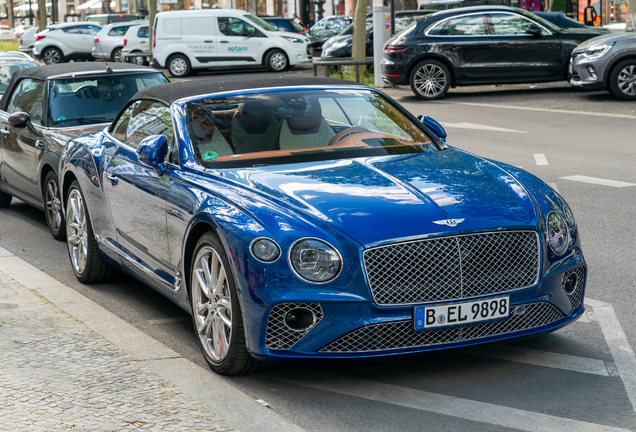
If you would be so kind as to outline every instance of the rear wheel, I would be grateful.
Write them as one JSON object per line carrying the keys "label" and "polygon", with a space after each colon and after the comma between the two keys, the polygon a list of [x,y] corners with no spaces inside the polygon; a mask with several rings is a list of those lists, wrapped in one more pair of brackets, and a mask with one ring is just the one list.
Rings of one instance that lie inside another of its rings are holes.
{"label": "rear wheel", "polygon": [[63,56],[62,52],[58,49],[53,47],[48,47],[41,53],[43,61],[47,64],[55,64],[63,62]]}
{"label": "rear wheel", "polygon": [[117,48],[112,52],[111,56],[111,60],[115,62],[121,62],[123,61],[122,56],[122,48]]}
{"label": "rear wheel", "polygon": [[99,254],[90,219],[79,184],[75,179],[69,187],[66,211],[66,226],[68,251],[74,273],[79,281],[85,283],[96,283],[110,281],[119,274],[119,270],[106,263]]}
{"label": "rear wheel", "polygon": [[45,206],[45,212],[47,225],[53,237],[57,240],[63,240],[65,237],[65,226],[62,214],[62,205],[57,176],[53,171],[49,171],[45,177],[43,184],[43,195]]}
{"label": "rear wheel", "polygon": [[439,99],[445,96],[449,89],[451,79],[449,70],[443,63],[433,60],[424,60],[415,66],[411,74],[410,81],[411,88],[417,98],[424,100],[432,100]]}
{"label": "rear wheel", "polygon": [[611,73],[609,78],[611,91],[618,99],[631,101],[636,100],[636,59],[628,59],[615,66]]}
{"label": "rear wheel", "polygon": [[12,200],[12,195],[9,194],[4,192],[0,191],[0,208],[9,206]]}
{"label": "rear wheel", "polygon": [[267,67],[269,71],[274,72],[281,72],[287,70],[289,67],[289,62],[287,56],[283,51],[279,50],[274,50],[269,52],[266,58],[265,62]]}
{"label": "rear wheel", "polygon": [[252,358],[247,351],[241,310],[230,265],[223,247],[218,237],[211,231],[203,235],[195,247],[190,273],[192,317],[198,345],[212,370],[222,375],[238,375],[261,369],[263,365]]}
{"label": "rear wheel", "polygon": [[188,76],[190,74],[191,70],[190,62],[188,60],[184,55],[178,54],[169,59],[167,67],[172,77],[180,78]]}

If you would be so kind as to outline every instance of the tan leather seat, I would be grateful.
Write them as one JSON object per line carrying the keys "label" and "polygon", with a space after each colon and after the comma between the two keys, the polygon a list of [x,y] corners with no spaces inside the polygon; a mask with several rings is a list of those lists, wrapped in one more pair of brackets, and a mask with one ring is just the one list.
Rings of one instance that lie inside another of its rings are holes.
{"label": "tan leather seat", "polygon": [[251,101],[243,104],[236,112],[233,119],[230,134],[232,144],[236,154],[264,151],[270,151],[275,149],[277,141],[279,125],[278,119],[273,115],[270,107],[259,101]]}
{"label": "tan leather seat", "polygon": [[316,98],[310,98],[307,104],[307,107],[301,116],[294,116],[285,118],[281,122],[278,138],[279,148],[282,150],[289,150],[306,148],[327,146],[330,141],[335,135],[333,130],[326,121],[322,115],[321,106]]}

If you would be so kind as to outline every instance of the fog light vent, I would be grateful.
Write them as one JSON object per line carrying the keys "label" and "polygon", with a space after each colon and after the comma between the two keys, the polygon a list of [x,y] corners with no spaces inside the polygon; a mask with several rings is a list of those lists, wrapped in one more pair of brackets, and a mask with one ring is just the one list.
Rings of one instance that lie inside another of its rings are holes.
{"label": "fog light vent", "polygon": [[582,300],[585,274],[585,271],[583,267],[578,267],[574,269],[567,271],[563,274],[562,287],[569,299],[573,309],[577,308],[580,304]]}
{"label": "fog light vent", "polygon": [[265,346],[269,349],[284,350],[290,349],[295,345],[315,327],[322,319],[324,315],[320,304],[316,303],[288,303],[278,305],[272,308],[268,318]]}
{"label": "fog light vent", "polygon": [[591,78],[596,79],[597,79],[597,75],[594,68],[595,67],[589,66],[587,68],[589,74]]}

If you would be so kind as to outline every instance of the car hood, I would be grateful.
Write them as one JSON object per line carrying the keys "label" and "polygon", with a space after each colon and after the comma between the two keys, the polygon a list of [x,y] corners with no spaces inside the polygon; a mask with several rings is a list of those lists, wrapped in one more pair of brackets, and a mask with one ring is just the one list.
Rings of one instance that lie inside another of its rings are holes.
{"label": "car hood", "polygon": [[636,32],[621,32],[619,33],[612,33],[596,37],[588,40],[580,44],[576,49],[584,49],[590,46],[610,42],[627,41],[631,40],[636,47]]}
{"label": "car hood", "polygon": [[[526,189],[512,176],[489,161],[456,149],[448,149],[443,151],[421,154],[387,156],[238,169],[223,170],[222,175],[228,179],[266,195],[286,207],[294,208],[321,220],[368,247],[380,244],[442,234],[506,228],[526,228],[537,226],[535,207]],[[455,227],[438,224],[449,219],[465,220]]]}
{"label": "car hood", "polygon": [[607,34],[609,30],[601,27],[588,27],[582,28],[570,28],[562,29],[562,33],[569,35],[575,36],[579,36],[599,34],[599,35],[603,34]]}
{"label": "car hood", "polygon": [[339,42],[345,40],[350,39],[353,37],[350,35],[337,35],[331,37],[327,40],[323,46],[323,47],[327,47],[335,44]]}

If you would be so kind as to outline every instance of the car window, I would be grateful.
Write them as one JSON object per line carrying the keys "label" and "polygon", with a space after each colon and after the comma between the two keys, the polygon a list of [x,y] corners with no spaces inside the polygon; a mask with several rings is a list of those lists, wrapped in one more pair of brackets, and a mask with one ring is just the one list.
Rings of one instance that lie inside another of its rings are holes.
{"label": "car window", "polygon": [[254,23],[258,25],[262,28],[269,31],[275,31],[275,30],[274,26],[273,26],[262,19],[251,14],[245,14],[244,17],[245,18]]}
{"label": "car window", "polygon": [[[141,100],[133,103],[124,111],[116,123],[113,135],[119,140],[131,147],[136,149],[143,139],[153,135],[165,135],[169,143],[173,143],[173,126],[172,119],[169,107],[161,103],[150,100]],[[174,152],[174,148],[170,148],[169,154]]]}
{"label": "car window", "polygon": [[519,15],[496,13],[491,13],[490,17],[495,35],[527,35],[526,30],[531,26],[536,26],[536,24]]}
{"label": "car window", "polygon": [[149,27],[147,26],[143,26],[145,27],[140,27],[137,32],[137,36],[141,38],[149,38]]}
{"label": "car window", "polygon": [[324,30],[327,24],[328,23],[323,20],[320,21],[310,28],[310,32],[316,32]]}
{"label": "car window", "polygon": [[[251,25],[238,18],[226,17],[218,17],[219,31],[223,34],[227,36],[243,36],[243,28],[245,28],[248,35],[253,36],[256,29]],[[274,28],[272,31],[276,31]]]}
{"label": "car window", "polygon": [[92,25],[83,25],[82,28],[82,34],[86,34],[95,35],[102,29],[100,27]]}
{"label": "car window", "polygon": [[43,99],[45,86],[43,81],[28,79],[24,79],[17,86],[12,95],[7,107],[7,111],[11,114],[19,112],[23,112],[27,113],[34,124],[42,124]]}
{"label": "car window", "polygon": [[428,31],[427,35],[458,36],[479,36],[488,34],[487,28],[484,21],[484,15],[480,14],[476,14],[474,15],[464,16],[448,19],[437,24],[432,29]]}
{"label": "car window", "polygon": [[130,27],[131,26],[120,26],[116,27],[113,27],[108,33],[109,36],[124,36],[127,31]]}
{"label": "car window", "polygon": [[81,26],[71,26],[60,29],[62,30],[66,33],[76,34],[80,34],[82,33],[82,29]]}
{"label": "car window", "polygon": [[18,62],[11,64],[7,64],[0,66],[0,94],[3,94],[6,90],[9,84],[12,77],[13,73],[21,69],[32,67],[39,66],[38,63],[29,61],[27,62]]}

